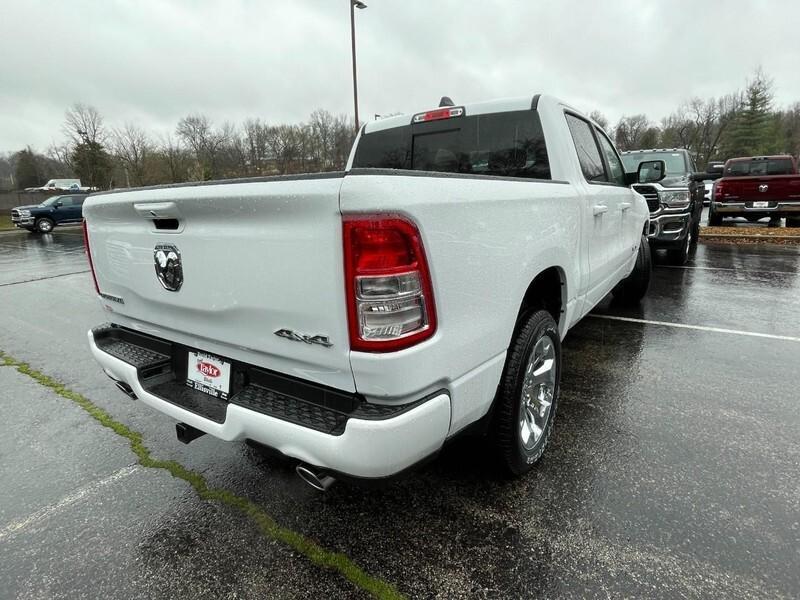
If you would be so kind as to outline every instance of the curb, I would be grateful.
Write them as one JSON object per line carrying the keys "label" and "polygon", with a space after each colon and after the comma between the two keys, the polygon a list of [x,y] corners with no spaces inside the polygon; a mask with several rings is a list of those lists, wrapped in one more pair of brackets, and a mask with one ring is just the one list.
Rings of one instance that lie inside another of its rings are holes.
{"label": "curb", "polygon": [[751,234],[704,234],[700,232],[699,241],[705,240],[710,241],[736,240],[746,242],[768,242],[773,241],[792,242],[800,245],[800,236],[796,235],[788,235],[784,236]]}

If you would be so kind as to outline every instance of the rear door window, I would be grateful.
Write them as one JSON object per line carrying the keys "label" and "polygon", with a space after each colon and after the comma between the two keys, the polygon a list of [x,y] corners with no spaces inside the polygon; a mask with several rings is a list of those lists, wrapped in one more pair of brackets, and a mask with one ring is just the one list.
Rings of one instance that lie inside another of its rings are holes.
{"label": "rear door window", "polygon": [[622,162],[613,145],[601,131],[595,129],[596,134],[603,152],[605,155],[607,164],[609,169],[610,181],[616,184],[625,186],[625,172]]}
{"label": "rear door window", "polygon": [[454,117],[446,120],[417,123],[364,134],[360,139],[353,162],[353,168],[405,169],[409,170],[550,180],[551,176],[546,146],[538,114],[534,109],[481,115]]}
{"label": "rear door window", "polygon": [[565,114],[566,118],[579,160],[582,171],[588,182],[607,182],[608,180],[600,151],[592,131],[591,125],[586,121],[571,114]]}

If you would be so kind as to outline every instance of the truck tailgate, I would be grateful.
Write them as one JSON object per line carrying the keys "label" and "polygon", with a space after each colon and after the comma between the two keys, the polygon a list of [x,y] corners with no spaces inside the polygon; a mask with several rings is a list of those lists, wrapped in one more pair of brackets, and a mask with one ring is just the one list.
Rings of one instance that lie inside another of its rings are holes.
{"label": "truck tailgate", "polygon": [[[355,391],[349,360],[342,254],[342,227],[338,201],[342,174],[336,174],[233,183],[144,189],[92,196],[85,202],[84,213],[93,262],[104,305],[115,314],[108,319],[120,325],[141,328],[185,344],[343,390]],[[158,252],[173,250],[180,254],[183,282],[178,291],[170,291],[159,279],[156,266]],[[274,334],[282,329],[301,335],[329,337],[331,347]]]}
{"label": "truck tailgate", "polygon": [[765,176],[737,177],[723,177],[724,184],[721,201],[750,201],[767,200],[800,201],[800,175],[770,175]]}

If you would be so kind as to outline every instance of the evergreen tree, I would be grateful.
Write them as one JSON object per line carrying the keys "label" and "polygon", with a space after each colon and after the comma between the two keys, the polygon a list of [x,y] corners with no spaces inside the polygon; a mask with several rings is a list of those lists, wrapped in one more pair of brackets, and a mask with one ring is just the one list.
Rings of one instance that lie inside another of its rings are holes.
{"label": "evergreen tree", "polygon": [[19,151],[16,155],[15,181],[18,188],[23,190],[27,187],[36,187],[43,183],[37,158],[31,148],[27,147],[26,149]]}
{"label": "evergreen tree", "polygon": [[94,186],[104,188],[108,187],[113,166],[111,157],[100,142],[86,140],[76,145],[72,153],[71,160],[76,175],[80,178],[83,185]]}
{"label": "evergreen tree", "polygon": [[769,154],[776,151],[777,134],[775,120],[772,113],[773,85],[772,80],[766,77],[760,68],[748,83],[743,98],[743,104],[730,129],[725,141],[725,153],[727,157],[750,156]]}

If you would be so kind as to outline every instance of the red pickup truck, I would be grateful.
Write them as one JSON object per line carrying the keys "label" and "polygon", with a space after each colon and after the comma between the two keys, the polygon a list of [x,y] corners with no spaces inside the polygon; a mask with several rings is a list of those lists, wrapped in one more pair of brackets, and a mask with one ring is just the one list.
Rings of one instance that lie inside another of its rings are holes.
{"label": "red pickup truck", "polygon": [[709,225],[721,225],[724,217],[744,217],[751,221],[756,221],[765,217],[770,217],[770,225],[779,225],[781,218],[787,218],[787,226],[800,227],[800,177],[798,173],[796,160],[790,155],[747,157],[729,159],[725,164],[722,178],[715,182],[709,212]]}

